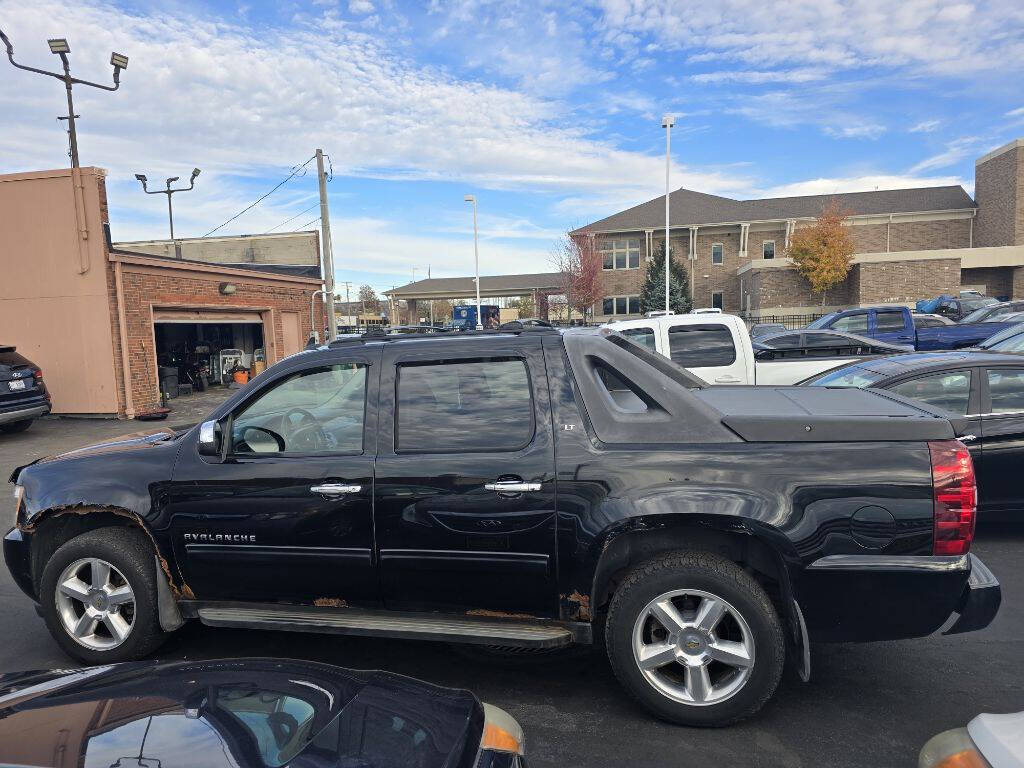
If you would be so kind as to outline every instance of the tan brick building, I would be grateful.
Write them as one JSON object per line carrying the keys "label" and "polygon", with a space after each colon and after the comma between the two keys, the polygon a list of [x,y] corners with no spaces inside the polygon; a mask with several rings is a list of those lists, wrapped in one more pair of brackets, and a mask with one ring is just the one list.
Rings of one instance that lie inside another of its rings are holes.
{"label": "tan brick building", "polygon": [[183,241],[188,259],[172,242],[169,251],[158,243],[114,245],[110,242],[104,171],[96,167],[0,175],[0,335],[0,342],[13,345],[43,368],[56,413],[132,417],[158,407],[172,370],[180,370],[186,355],[215,366],[225,348],[246,367],[260,354],[270,364],[302,348],[310,334],[312,317],[321,330],[326,321],[317,292],[321,287],[317,234],[264,238],[212,238],[218,242]]}
{"label": "tan brick building", "polygon": [[[670,236],[673,258],[682,259],[692,274],[694,304],[698,307],[717,307],[754,318],[771,315],[801,314],[854,305],[902,303],[974,287],[994,296],[1024,297],[1024,140],[1017,140],[977,159],[975,200],[961,186],[953,186],[750,200],[738,200],[681,189],[670,194]],[[605,299],[594,308],[596,320],[621,319],[639,314],[638,299],[648,261],[664,241],[664,195],[581,228],[575,233],[593,237],[604,258],[603,280]],[[810,223],[832,199],[847,213],[855,245],[854,267],[846,280],[824,296],[814,293],[785,256],[793,231]]]}

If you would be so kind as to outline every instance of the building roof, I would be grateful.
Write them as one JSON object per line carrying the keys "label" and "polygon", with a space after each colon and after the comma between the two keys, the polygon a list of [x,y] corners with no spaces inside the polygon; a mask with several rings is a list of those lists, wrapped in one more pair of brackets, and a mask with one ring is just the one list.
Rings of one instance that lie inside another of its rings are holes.
{"label": "building roof", "polygon": [[[480,293],[489,297],[510,296],[535,290],[559,290],[562,284],[562,272],[547,273],[517,274],[484,276],[480,276]],[[460,297],[475,295],[475,283],[473,277],[453,277],[424,279],[384,292],[385,295],[400,299]]]}
{"label": "building roof", "polygon": [[[817,216],[830,201],[835,200],[843,211],[851,215],[867,215],[972,209],[977,205],[960,185],[846,193],[740,200],[712,195],[681,188],[671,193],[670,202],[671,226],[694,226],[742,222],[784,220]],[[661,196],[580,228],[578,232],[591,232],[648,229],[657,229],[665,224],[664,208],[665,197]]]}

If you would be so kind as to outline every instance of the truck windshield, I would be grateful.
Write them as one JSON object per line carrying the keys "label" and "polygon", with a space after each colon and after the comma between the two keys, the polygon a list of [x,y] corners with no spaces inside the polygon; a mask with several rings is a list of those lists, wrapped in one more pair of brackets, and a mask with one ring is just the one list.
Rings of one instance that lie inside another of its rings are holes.
{"label": "truck windshield", "polygon": [[827,387],[843,387],[862,388],[869,387],[883,378],[882,374],[855,365],[841,368],[827,373],[813,381],[807,382],[808,386]]}

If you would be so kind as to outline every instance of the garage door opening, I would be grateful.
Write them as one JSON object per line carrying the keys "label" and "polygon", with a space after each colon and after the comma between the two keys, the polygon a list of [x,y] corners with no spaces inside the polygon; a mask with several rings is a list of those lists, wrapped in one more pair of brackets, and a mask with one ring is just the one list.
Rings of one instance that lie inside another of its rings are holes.
{"label": "garage door opening", "polygon": [[203,399],[219,400],[266,367],[266,359],[263,324],[259,313],[192,312],[177,310],[154,311],[154,332],[160,389],[162,397],[167,400],[183,397],[193,397],[209,392]]}

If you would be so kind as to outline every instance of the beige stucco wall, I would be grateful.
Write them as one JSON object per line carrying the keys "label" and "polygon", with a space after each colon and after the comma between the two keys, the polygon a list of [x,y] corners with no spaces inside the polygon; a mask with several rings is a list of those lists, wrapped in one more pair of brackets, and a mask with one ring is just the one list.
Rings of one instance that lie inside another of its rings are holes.
{"label": "beige stucco wall", "polygon": [[102,223],[105,213],[101,204],[102,168],[83,168],[73,177],[70,169],[0,175],[0,343],[11,344],[43,369],[45,381],[52,395],[54,413],[115,414],[118,409],[106,275],[107,264]]}

